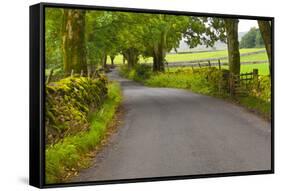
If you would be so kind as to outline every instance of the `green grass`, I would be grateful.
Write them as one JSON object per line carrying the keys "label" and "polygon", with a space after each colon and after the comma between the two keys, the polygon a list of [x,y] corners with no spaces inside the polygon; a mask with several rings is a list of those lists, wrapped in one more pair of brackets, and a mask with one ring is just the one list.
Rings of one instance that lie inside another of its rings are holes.
{"label": "green grass", "polygon": [[251,110],[256,111],[265,117],[265,118],[270,119],[271,117],[271,102],[268,102],[263,100],[256,97],[250,96],[246,96],[248,97],[242,97],[238,98],[238,102],[242,105]]}
{"label": "green grass", "polygon": [[115,83],[110,83],[108,89],[108,96],[104,103],[99,111],[91,114],[90,117],[91,129],[87,132],[83,132],[76,135],[64,138],[62,141],[54,145],[50,146],[46,149],[46,183],[51,184],[65,181],[65,178],[70,170],[74,169],[78,169],[83,167],[83,156],[95,148],[99,144],[102,139],[107,128],[115,114],[117,108],[121,101],[121,90],[119,84]]}
{"label": "green grass", "polygon": [[[167,61],[169,62],[184,61],[188,61],[202,59],[214,58],[227,56],[227,50],[220,50],[222,51],[206,52],[186,54],[168,54],[166,57]],[[254,48],[252,49],[240,49],[240,53],[242,54],[243,53],[255,52],[256,51],[263,50],[263,48],[258,48],[260,49]]]}
{"label": "green grass", "polygon": [[[264,63],[262,64],[253,64],[241,65],[241,68],[240,73],[245,73],[254,71],[252,70],[254,69],[258,69],[259,73],[259,75],[269,75],[269,68],[268,63]],[[230,68],[228,66],[223,66],[222,68],[226,69]]]}
{"label": "green grass", "polygon": [[[166,60],[169,62],[184,61],[188,61],[202,59],[214,58],[227,56],[227,50],[219,50],[221,51],[205,52],[192,53],[176,54],[167,54],[166,56]],[[250,61],[263,60],[267,60],[267,57],[265,52],[263,53],[245,56],[241,56],[241,61]],[[247,49],[240,49],[240,52],[241,54],[246,53],[253,52],[261,50],[266,50],[263,48],[249,48]],[[115,62],[117,64],[122,64],[123,62],[123,57],[122,55],[118,55],[117,57],[116,55]],[[140,57],[140,63],[152,63],[152,58],[150,57],[146,59]],[[108,64],[110,64],[110,60],[108,57]]]}
{"label": "green grass", "polygon": [[254,55],[241,56],[241,62],[255,61],[259,61],[263,60],[263,61],[265,60],[266,61],[268,60],[266,52],[261,52],[263,53],[253,54]]}
{"label": "green grass", "polygon": [[[241,69],[240,73],[245,73],[254,71],[252,70],[254,69],[258,69],[259,71],[259,75],[269,75],[269,68],[268,63],[262,63],[260,64],[248,64],[244,65],[246,64],[241,65]],[[180,69],[183,70],[190,70],[190,67],[172,67],[168,69],[166,67],[166,71],[174,72]],[[230,67],[226,66],[222,66],[223,69],[227,69]]]}

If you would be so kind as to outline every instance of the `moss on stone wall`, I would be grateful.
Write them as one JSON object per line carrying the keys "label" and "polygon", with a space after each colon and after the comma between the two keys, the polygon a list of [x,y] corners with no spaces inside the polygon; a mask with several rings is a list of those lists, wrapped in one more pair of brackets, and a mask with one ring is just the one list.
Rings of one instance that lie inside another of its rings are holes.
{"label": "moss on stone wall", "polygon": [[107,94],[107,80],[104,76],[100,76],[102,77],[96,79],[92,79],[84,77],[71,77],[65,78],[57,82],[50,84],[46,86],[46,110],[45,108],[46,142],[48,144],[52,144],[56,142],[64,137],[83,131],[87,131],[89,128],[88,115],[90,111],[95,111],[102,103]]}

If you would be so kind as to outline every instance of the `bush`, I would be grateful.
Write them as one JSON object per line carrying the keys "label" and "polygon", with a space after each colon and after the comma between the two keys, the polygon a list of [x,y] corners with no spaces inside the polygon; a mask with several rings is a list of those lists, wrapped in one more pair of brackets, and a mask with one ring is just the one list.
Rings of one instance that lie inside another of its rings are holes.
{"label": "bush", "polygon": [[119,74],[123,77],[124,77],[128,78],[129,74],[129,70],[127,65],[124,64],[122,65],[118,68],[119,70]]}
{"label": "bush", "polygon": [[178,88],[189,89],[195,92],[204,94],[213,95],[221,95],[227,92],[227,80],[222,80],[223,78],[227,79],[227,76],[225,76],[228,72],[228,70],[219,70],[215,68],[201,68],[199,69],[194,69],[194,72],[190,69],[182,70],[184,69],[179,69],[174,72],[168,73],[161,73],[155,74],[145,81],[145,84],[151,86]]}
{"label": "bush", "polygon": [[258,79],[254,80],[251,82],[249,87],[250,91],[250,96],[253,96],[258,98],[266,102],[270,102],[271,100],[271,80],[270,76],[259,76]]}
{"label": "bush", "polygon": [[198,69],[199,71],[198,70],[199,75],[205,78],[208,82],[208,83],[211,87],[213,94],[217,95],[220,94],[225,94],[228,92],[229,76],[229,70],[224,69],[220,70],[214,67],[210,67],[212,68],[206,68]]}
{"label": "bush", "polygon": [[135,77],[133,78],[137,81],[142,81],[146,79],[150,78],[150,77],[152,73],[152,69],[150,65],[141,64],[137,64],[134,68],[135,72]]}
{"label": "bush", "polygon": [[119,71],[120,75],[127,78],[140,82],[142,82],[147,79],[152,75],[152,69],[150,65],[142,64],[136,64],[130,71],[127,66],[128,65],[124,65],[120,66]]}
{"label": "bush", "polygon": [[70,77],[63,79],[59,81],[46,86],[46,129],[46,140],[47,144],[53,144],[64,137],[70,135],[74,134],[78,132],[89,130],[88,113],[97,109],[102,103],[107,94],[107,79],[102,76],[97,79],[91,79],[84,77]]}

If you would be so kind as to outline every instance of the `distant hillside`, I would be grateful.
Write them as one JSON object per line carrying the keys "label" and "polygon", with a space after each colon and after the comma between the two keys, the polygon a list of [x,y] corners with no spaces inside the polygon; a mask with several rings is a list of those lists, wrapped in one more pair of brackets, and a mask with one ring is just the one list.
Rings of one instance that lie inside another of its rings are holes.
{"label": "distant hillside", "polygon": [[[204,45],[200,45],[196,47],[191,49],[191,48],[188,47],[187,42],[186,44],[184,37],[180,42],[178,49],[177,47],[177,52],[181,52],[196,51],[200,51],[217,50],[223,50],[227,49],[227,45],[224,43],[220,41],[217,41],[213,47],[208,47],[208,48]],[[239,42],[241,39],[241,38],[248,32],[239,32],[238,35]],[[172,50],[171,53],[173,53],[176,51]]]}

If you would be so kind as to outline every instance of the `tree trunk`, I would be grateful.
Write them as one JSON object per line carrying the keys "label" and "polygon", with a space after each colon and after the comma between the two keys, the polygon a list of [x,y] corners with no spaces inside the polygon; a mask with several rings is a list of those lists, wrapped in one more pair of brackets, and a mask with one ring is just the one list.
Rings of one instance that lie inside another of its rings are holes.
{"label": "tree trunk", "polygon": [[127,64],[126,63],[126,58],[127,60],[125,53],[122,53],[123,57],[123,65]]}
{"label": "tree trunk", "polygon": [[111,65],[114,66],[114,62],[115,56],[110,55],[112,56],[110,56],[111,61]]}
{"label": "tree trunk", "polygon": [[162,32],[160,40],[160,42],[155,44],[153,50],[153,71],[156,72],[160,72],[164,71],[164,62],[166,50],[166,33],[164,32]]}
{"label": "tree trunk", "polygon": [[240,54],[239,50],[238,31],[238,19],[225,19],[225,24],[227,39],[228,54],[229,68],[231,74],[238,75],[240,74]]}
{"label": "tree trunk", "polygon": [[83,10],[69,9],[65,9],[64,11],[62,29],[62,45],[63,59],[64,69],[65,75],[69,75],[72,69],[76,73],[80,73],[82,69],[85,73],[87,70],[86,56],[85,35],[85,11]]}
{"label": "tree trunk", "polygon": [[156,48],[154,48],[153,55],[153,71],[156,72],[160,72],[164,71],[164,63],[165,53],[162,47],[160,46]]}
{"label": "tree trunk", "polygon": [[107,64],[106,66],[107,62],[107,55],[105,51],[102,57],[102,65],[104,69],[107,69]]}
{"label": "tree trunk", "polygon": [[272,44],[271,39],[271,26],[270,21],[262,21],[258,20],[258,23],[261,34],[262,37],[264,42],[267,54],[269,63],[269,68],[270,74],[271,76],[271,48]]}
{"label": "tree trunk", "polygon": [[126,54],[126,58],[128,62],[128,68],[131,69],[137,64],[138,60],[138,54],[136,50],[132,48],[131,48],[127,50],[125,56]]}

